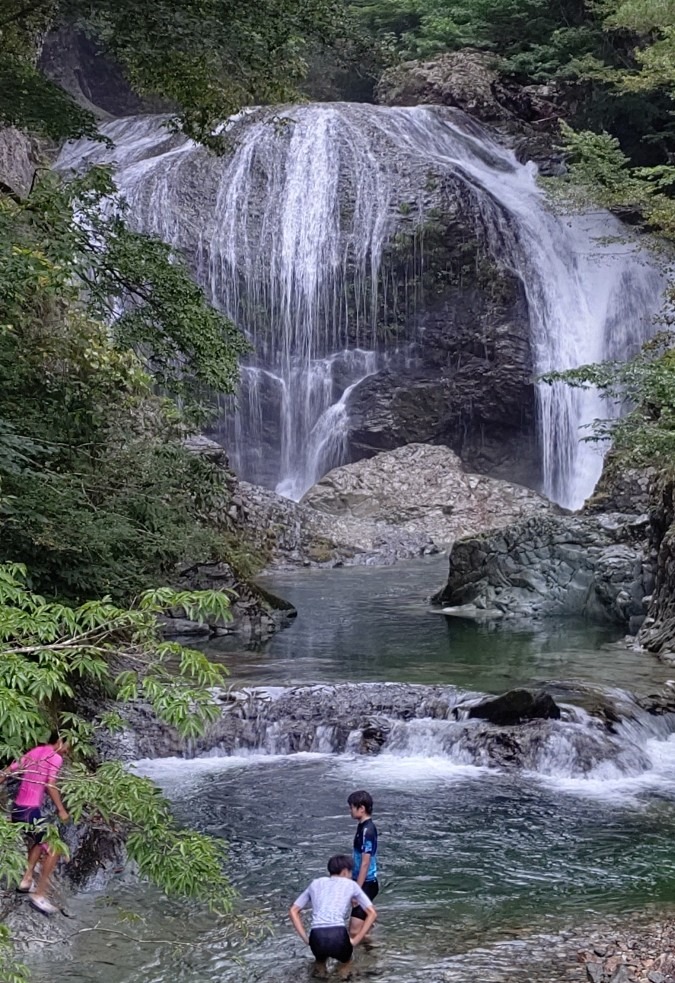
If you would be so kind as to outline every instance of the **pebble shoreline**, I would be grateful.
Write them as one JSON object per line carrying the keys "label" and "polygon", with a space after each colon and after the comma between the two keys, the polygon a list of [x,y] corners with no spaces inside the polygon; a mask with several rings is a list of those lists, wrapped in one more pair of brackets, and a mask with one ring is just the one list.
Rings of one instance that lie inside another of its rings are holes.
{"label": "pebble shoreline", "polygon": [[608,941],[596,942],[578,952],[579,961],[585,969],[586,979],[592,983],[675,983],[675,919],[670,919],[652,923],[635,932],[619,933]]}

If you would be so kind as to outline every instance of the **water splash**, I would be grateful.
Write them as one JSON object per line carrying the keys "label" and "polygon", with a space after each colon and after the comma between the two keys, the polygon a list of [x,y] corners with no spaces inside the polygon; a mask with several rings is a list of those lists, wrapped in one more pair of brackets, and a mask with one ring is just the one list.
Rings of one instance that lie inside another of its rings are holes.
{"label": "water splash", "polygon": [[[396,271],[386,265],[386,250],[398,230],[422,225],[430,208],[444,202],[449,212],[461,197],[493,259],[520,280],[528,305],[535,375],[609,358],[626,359],[652,331],[651,319],[661,296],[660,274],[609,213],[561,217],[549,210],[532,166],[521,164],[464,113],[437,107],[389,108],[361,105],[331,104],[290,107],[281,111],[250,112],[232,122],[233,151],[220,159],[166,130],[163,117],[141,117],[104,124],[103,131],[116,143],[113,152],[82,142],[66,147],[57,165],[64,170],[91,160],[116,161],[118,185],[130,203],[130,216],[138,227],[161,236],[186,254],[212,301],[234,318],[251,339],[256,354],[245,369],[235,414],[230,400],[223,404],[223,436],[241,477],[274,486],[296,499],[330,467],[343,463],[347,454],[347,392],[368,374],[405,354],[415,335],[414,296],[403,317]],[[601,469],[601,452],[580,440],[580,427],[609,412],[598,393],[537,385],[537,422],[545,494],[562,505],[578,508],[593,488]],[[413,238],[415,271],[425,268],[423,241]],[[402,331],[391,337],[381,327],[403,321]],[[429,173],[439,179],[439,190],[430,191]]]}

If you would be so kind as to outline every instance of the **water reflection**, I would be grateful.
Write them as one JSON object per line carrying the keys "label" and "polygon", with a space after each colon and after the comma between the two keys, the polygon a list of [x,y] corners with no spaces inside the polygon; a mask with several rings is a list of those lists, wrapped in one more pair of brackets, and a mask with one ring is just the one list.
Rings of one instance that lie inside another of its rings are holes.
{"label": "water reflection", "polygon": [[447,558],[440,557],[383,569],[367,567],[326,570],[296,570],[280,572],[262,581],[265,587],[291,601],[300,612],[293,624],[266,644],[253,650],[225,637],[204,646],[211,657],[221,658],[230,666],[234,679],[248,682],[289,684],[322,681],[372,681],[381,680],[453,684],[464,689],[499,693],[511,687],[564,678],[628,688],[638,692],[649,692],[669,678],[669,669],[651,657],[618,644],[622,634],[614,628],[566,621],[540,622],[519,630],[446,618],[430,611],[429,598],[442,584],[447,572]]}

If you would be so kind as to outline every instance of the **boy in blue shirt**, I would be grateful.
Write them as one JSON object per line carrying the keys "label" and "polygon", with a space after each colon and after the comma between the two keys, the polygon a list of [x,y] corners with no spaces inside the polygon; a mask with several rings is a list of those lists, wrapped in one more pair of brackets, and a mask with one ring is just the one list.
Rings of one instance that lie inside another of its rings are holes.
{"label": "boy in blue shirt", "polygon": [[[352,876],[368,898],[373,901],[379,892],[377,855],[378,841],[377,828],[372,820],[373,802],[372,796],[366,790],[359,790],[350,794],[347,801],[350,809],[351,815],[358,823],[353,846],[354,867]],[[349,931],[350,936],[359,934],[368,915],[362,906],[356,904],[352,910]]]}

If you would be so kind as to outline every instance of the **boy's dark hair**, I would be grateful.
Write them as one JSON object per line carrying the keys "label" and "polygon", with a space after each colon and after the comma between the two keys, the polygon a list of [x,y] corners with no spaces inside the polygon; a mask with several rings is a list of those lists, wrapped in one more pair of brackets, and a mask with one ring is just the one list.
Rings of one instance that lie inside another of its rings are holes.
{"label": "boy's dark hair", "polygon": [[363,806],[369,815],[373,813],[373,800],[371,795],[365,790],[359,790],[350,794],[347,801],[349,806],[358,808]]}
{"label": "boy's dark hair", "polygon": [[353,871],[353,859],[347,855],[334,855],[329,860],[327,866],[328,871],[331,876],[338,875],[345,870]]}

